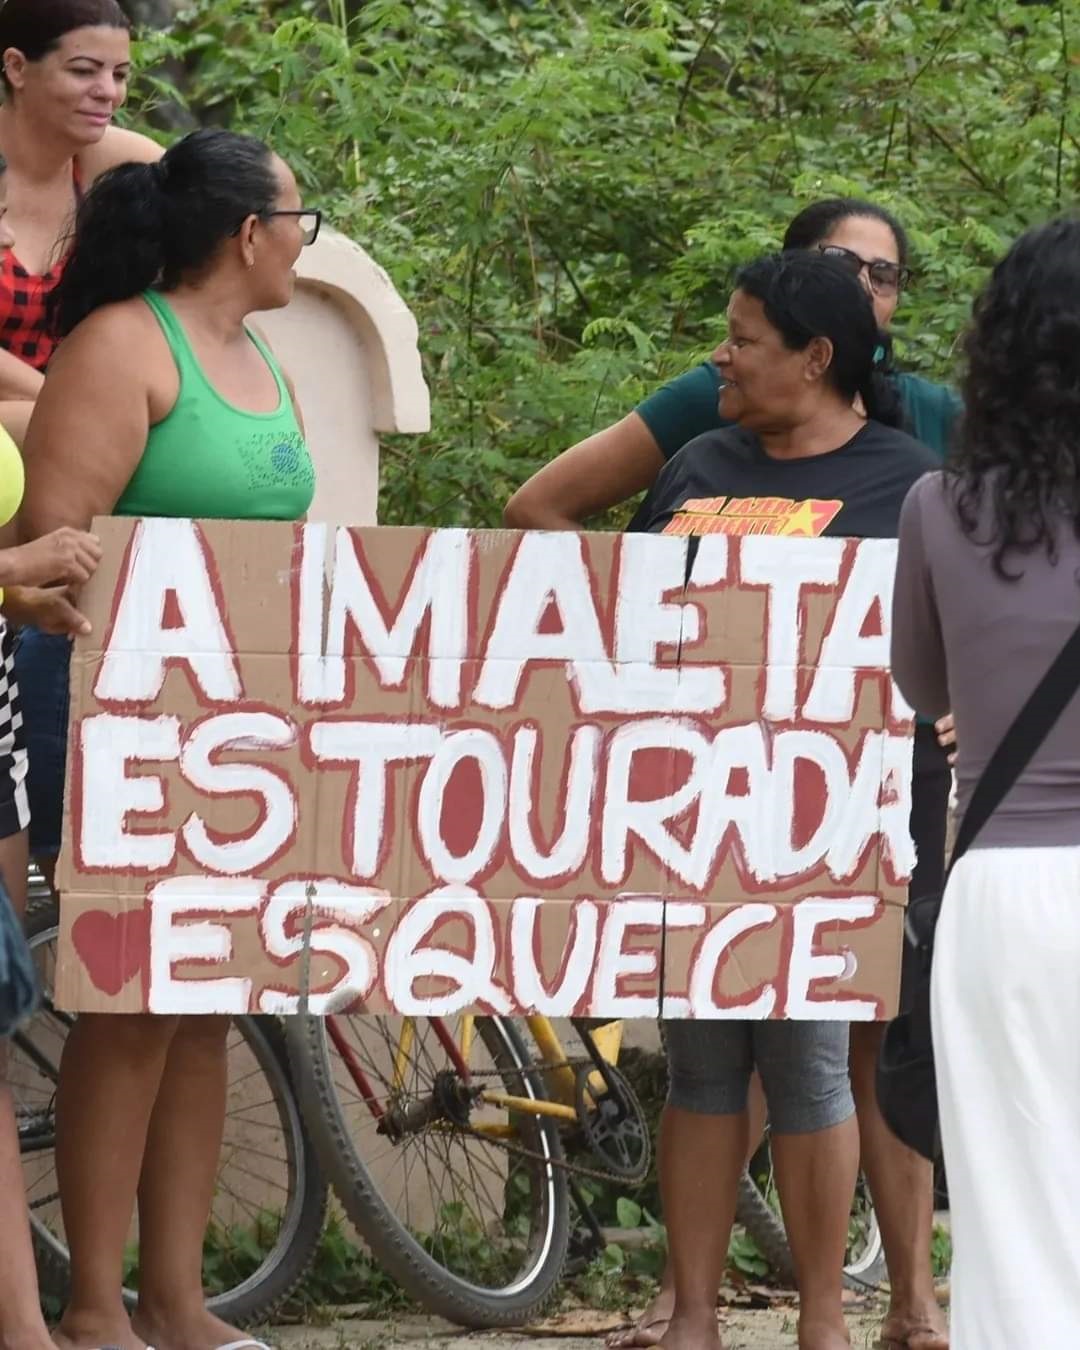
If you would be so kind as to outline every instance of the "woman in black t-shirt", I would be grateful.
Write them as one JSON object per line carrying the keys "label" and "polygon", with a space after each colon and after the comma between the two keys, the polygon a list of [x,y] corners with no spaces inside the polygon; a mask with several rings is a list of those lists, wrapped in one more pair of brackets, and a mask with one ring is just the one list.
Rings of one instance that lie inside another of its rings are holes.
{"label": "woman in black t-shirt", "polygon": [[[869,298],[839,262],[810,252],[768,256],[742,269],[728,311],[729,333],[716,358],[724,376],[721,415],[737,425],[694,439],[667,463],[636,517],[634,528],[685,535],[744,529],[751,498],[770,498],[770,523],[778,534],[895,537],[901,505],[911,485],[938,462],[931,452],[897,428],[899,403],[874,366],[877,330]],[[668,1021],[665,1026],[671,1084],[660,1137],[662,1193],[675,1286],[675,1309],[661,1344],[673,1350],[718,1345],[715,1306],[726,1258],[737,1189],[747,1146],[747,1094],[752,1068],[759,1071],[770,1109],[773,1157],[800,1290],[799,1350],[844,1350],[848,1345],[842,1310],[842,1273],[860,1146],[848,1073],[848,1027],[838,1022]]]}
{"label": "woman in black t-shirt", "polygon": [[[695,533],[684,525],[672,528],[671,522],[685,500],[716,496],[831,500],[842,504],[829,518],[785,528],[784,533],[896,538],[900,506],[909,487],[923,473],[941,467],[937,455],[899,429],[900,402],[889,381],[875,370],[872,353],[865,370],[857,358],[870,329],[850,334],[850,344],[812,333],[817,303],[836,282],[840,268],[814,254],[778,254],[742,269],[728,311],[729,333],[715,361],[721,373],[720,413],[733,424],[698,436],[667,461],[631,523],[631,530]],[[822,428],[805,422],[792,431],[791,418],[813,407],[815,380],[855,390],[841,419],[830,406]],[[873,325],[871,306],[849,286],[848,299],[857,301],[856,316]],[[795,353],[811,363],[809,372],[791,373],[790,360]],[[867,417],[854,410],[860,401]],[[822,261],[831,265],[822,277]]]}
{"label": "woman in black t-shirt", "polygon": [[[518,490],[506,507],[506,523],[516,528],[577,529],[590,516],[654,484],[664,465],[689,440],[719,429],[719,372],[710,360],[667,383],[626,416],[559,455]],[[890,1276],[890,1297],[880,1333],[887,1350],[949,1350],[945,1324],[936,1300],[930,1254],[934,1194],[931,1167],[892,1135],[878,1110],[875,1075],[883,1024],[867,1023],[852,1027],[850,1065],[861,1133],[862,1161],[880,1224]],[[909,247],[902,225],[878,204],[849,198],[830,198],[813,202],[798,212],[784,233],[783,250],[837,251],[871,297],[879,329],[887,332],[908,275]],[[911,898],[940,890],[944,875],[946,834],[951,775],[947,755],[952,746],[951,717],[939,723],[940,745],[933,724],[919,723],[914,740],[911,831],[919,853],[909,892]],[[959,408],[954,392],[909,374],[893,372],[888,378],[903,404],[905,428],[941,457],[945,455]],[[656,1346],[668,1321],[671,1303],[670,1267],[666,1267],[659,1293],[633,1325],[608,1338],[612,1350]],[[751,1096],[761,1120],[764,1107],[759,1090]],[[905,948],[905,967],[911,964],[910,949]],[[752,1110],[751,1132],[758,1133]],[[901,999],[909,978],[906,968]]]}

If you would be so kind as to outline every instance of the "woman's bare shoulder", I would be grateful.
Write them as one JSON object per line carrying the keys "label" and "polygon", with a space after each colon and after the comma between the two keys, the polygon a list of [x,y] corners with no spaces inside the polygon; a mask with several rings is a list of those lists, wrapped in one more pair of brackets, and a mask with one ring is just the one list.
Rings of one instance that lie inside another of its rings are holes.
{"label": "woman's bare shoulder", "polygon": [[126,300],[101,306],[78,324],[58,346],[49,369],[69,371],[74,367],[97,369],[104,363],[109,364],[116,370],[123,369],[127,380],[140,369],[150,365],[157,354],[153,338],[161,330],[148,305],[139,296]]}
{"label": "woman's bare shoulder", "polygon": [[100,142],[81,151],[77,158],[84,184],[88,187],[102,174],[119,164],[133,162],[151,163],[161,158],[164,152],[163,148],[147,136],[124,128],[109,127]]}

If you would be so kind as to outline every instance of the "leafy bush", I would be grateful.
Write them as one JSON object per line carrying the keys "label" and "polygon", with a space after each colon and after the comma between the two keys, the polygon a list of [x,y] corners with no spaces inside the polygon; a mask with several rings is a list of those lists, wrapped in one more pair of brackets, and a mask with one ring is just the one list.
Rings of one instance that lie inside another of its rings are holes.
{"label": "leafy bush", "polygon": [[267,136],[294,167],[309,202],[367,247],[390,274],[418,317],[435,422],[431,434],[386,445],[380,518],[390,522],[494,524],[511,489],[552,454],[625,412],[648,390],[702,356],[718,339],[732,268],[776,241],[797,206],[828,192],[865,193],[896,209],[912,231],[918,277],[897,320],[902,358],[938,378],[953,374],[956,340],[987,266],[1015,232],[1074,200],[1080,172],[1080,111],[1070,99],[1069,2],[1032,6],[983,0],[725,0],[365,0],[270,0],[198,0],[169,34],[145,40],[138,123],[150,125],[178,95],[191,118],[228,124]]}

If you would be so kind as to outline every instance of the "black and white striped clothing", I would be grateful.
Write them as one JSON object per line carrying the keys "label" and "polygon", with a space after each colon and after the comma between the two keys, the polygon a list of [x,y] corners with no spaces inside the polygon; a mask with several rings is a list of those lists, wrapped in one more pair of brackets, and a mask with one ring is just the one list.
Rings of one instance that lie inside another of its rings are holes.
{"label": "black and white striped clothing", "polygon": [[28,759],[17,683],[14,672],[14,636],[7,624],[0,620],[0,752],[0,838],[7,838],[29,827],[30,812],[27,788]]}

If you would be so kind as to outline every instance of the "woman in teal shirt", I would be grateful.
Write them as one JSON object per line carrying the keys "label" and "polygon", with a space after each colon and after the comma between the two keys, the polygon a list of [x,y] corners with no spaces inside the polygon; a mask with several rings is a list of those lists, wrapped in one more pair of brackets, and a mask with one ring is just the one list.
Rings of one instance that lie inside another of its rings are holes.
{"label": "woman in teal shirt", "polygon": [[[720,376],[717,366],[708,360],[661,388],[625,417],[569,449],[538,472],[510,499],[505,512],[506,524],[514,528],[581,529],[585,520],[650,488],[665,463],[693,438],[724,425],[718,409]],[[884,1024],[862,1024],[851,1028],[851,1072],[859,1119],[862,1158],[878,1214],[890,1275],[891,1303],[881,1334],[887,1350],[947,1350],[948,1340],[934,1290],[930,1259],[933,1213],[931,1168],[890,1134],[876,1104],[875,1069]],[[815,201],[792,220],[784,236],[783,249],[818,249],[848,266],[869,292],[880,330],[886,334],[909,274],[907,233],[891,214],[873,203],[846,198]],[[911,828],[920,859],[911,886],[912,897],[940,888],[944,870],[947,806],[951,780],[946,756],[929,724],[919,726],[916,737]],[[911,374],[888,372],[902,407],[904,429],[944,458],[961,404],[954,391]],[[667,1274],[659,1297],[619,1345],[656,1345],[665,1331],[673,1296]],[[888,358],[888,339],[883,339],[882,361]]]}
{"label": "woman in teal shirt", "polygon": [[[319,213],[304,208],[293,174],[263,143],[228,131],[204,130],[177,141],[158,164],[125,164],[99,178],[80,207],[73,250],[53,299],[60,344],[39,397],[27,440],[27,484],[22,526],[29,538],[107,514],[295,521],[306,514],[313,497],[314,473],[291,388],[272,354],[247,325],[250,315],[289,303],[299,251],[318,233]],[[203,1238],[212,1201],[225,1109],[228,1018],[139,1015],[80,1015],[65,1042],[57,1100],[57,1175],[71,1262],[71,1294],[55,1338],[62,1350],[157,1347],[260,1346],[205,1309],[201,1277]],[[63,757],[49,742],[66,718],[66,653],[50,656],[38,640],[37,684],[42,702],[26,708],[31,760],[42,768],[31,794],[46,819],[58,823]],[[140,1243],[139,1301],[130,1321],[121,1299],[124,1249],[137,1193]]]}
{"label": "woman in teal shirt", "polygon": [[[523,529],[581,529],[586,520],[650,488],[665,461],[698,435],[724,425],[718,410],[719,373],[713,361],[706,361],[665,385],[623,418],[571,447],[532,476],[511,498],[504,513],[507,526]],[[845,198],[823,200],[809,205],[793,219],[784,236],[783,248],[819,248],[850,264],[870,294],[880,329],[886,334],[909,275],[907,235],[897,219],[875,204]],[[904,429],[944,458],[962,402],[953,390],[909,373],[889,372],[904,409]]]}

